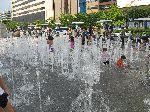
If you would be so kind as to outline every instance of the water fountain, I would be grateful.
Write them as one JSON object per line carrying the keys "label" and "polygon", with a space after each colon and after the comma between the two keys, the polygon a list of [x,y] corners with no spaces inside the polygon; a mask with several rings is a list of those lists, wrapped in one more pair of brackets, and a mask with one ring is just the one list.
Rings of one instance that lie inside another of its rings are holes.
{"label": "water fountain", "polygon": [[[64,80],[68,83],[67,86],[71,86],[73,88],[66,88],[70,90],[75,88],[71,84],[77,85],[80,83],[79,89],[74,89],[79,92],[77,92],[77,96],[70,97],[71,101],[67,111],[67,108],[64,112],[80,112],[82,111],[87,112],[91,112],[95,109],[93,99],[93,94],[100,94],[101,98],[101,101],[98,107],[102,112],[111,112],[116,110],[117,112],[117,108],[111,109],[109,103],[106,103],[106,97],[103,93],[103,87],[101,81],[105,74],[111,75],[111,73],[115,73],[120,74],[125,72],[123,71],[119,72],[115,72],[117,59],[122,55],[120,54],[125,54],[133,65],[135,61],[139,63],[142,59],[139,48],[135,51],[130,44],[130,38],[126,44],[124,51],[122,51],[119,39],[114,45],[108,40],[104,44],[101,39],[97,42],[93,42],[90,46],[86,45],[81,47],[81,38],[75,38],[75,48],[72,50],[70,50],[69,41],[66,36],[62,36],[58,37],[55,37],[54,42],[54,52],[50,52],[48,46],[44,37],[40,38],[8,38],[0,40],[0,52],[2,62],[1,62],[0,66],[4,65],[3,66],[3,71],[5,71],[7,67],[11,70],[5,77],[11,85],[13,94],[13,98],[11,98],[15,107],[21,112],[30,111],[32,110],[40,112],[60,112],[63,107],[59,104],[61,100],[57,101],[56,93],[60,97],[61,92],[58,94],[56,91],[55,95],[51,89],[55,89],[59,83],[55,84],[55,82],[53,82],[53,78],[57,77],[60,82]],[[107,69],[101,61],[101,55],[102,47],[105,44],[111,57],[110,65],[111,69]],[[133,72],[133,75],[127,75],[130,77],[135,75],[132,70],[128,69],[129,73]],[[99,85],[98,90],[94,89],[96,85]],[[148,47],[146,47],[146,53],[149,52]],[[53,84],[54,88],[48,88],[52,86]],[[62,96],[60,99],[65,100]],[[144,74],[144,70],[140,72]],[[136,75],[140,75],[139,71]],[[59,85],[63,88],[65,86]],[[114,75],[111,76],[114,77]]]}

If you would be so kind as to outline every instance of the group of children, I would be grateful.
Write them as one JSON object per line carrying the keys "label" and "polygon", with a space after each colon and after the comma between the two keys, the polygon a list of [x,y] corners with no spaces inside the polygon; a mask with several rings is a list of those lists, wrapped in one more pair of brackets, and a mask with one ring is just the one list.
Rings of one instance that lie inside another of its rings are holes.
{"label": "group of children", "polygon": [[[110,63],[110,56],[108,52],[107,53],[107,48],[103,48],[103,50],[101,54],[101,59],[104,65],[109,65]],[[126,59],[125,55],[121,55],[117,61],[116,65],[118,69],[119,68],[124,68],[125,64],[124,66],[124,62]]]}
{"label": "group of children", "polygon": [[[108,52],[107,53],[107,48],[103,48],[102,54],[101,55],[101,59],[104,65],[109,65],[110,63],[110,56]],[[121,55],[121,56],[117,61],[116,66],[119,68],[124,68],[124,60],[126,60],[126,59],[125,55]],[[47,41],[48,46],[49,44],[49,48],[50,52],[53,52],[54,51],[53,44],[53,38],[54,40],[53,36],[49,35]],[[75,45],[74,37],[72,36],[71,35],[69,41],[70,39],[70,48],[73,49],[74,49]]]}

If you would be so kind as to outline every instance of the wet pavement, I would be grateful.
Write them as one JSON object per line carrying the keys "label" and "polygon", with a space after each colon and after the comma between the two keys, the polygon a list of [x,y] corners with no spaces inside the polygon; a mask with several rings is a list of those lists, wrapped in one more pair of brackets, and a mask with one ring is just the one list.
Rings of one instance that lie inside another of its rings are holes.
{"label": "wet pavement", "polygon": [[[147,104],[143,101],[150,98],[150,81],[143,78],[147,77],[144,75],[142,79],[142,74],[136,73],[132,68],[128,68],[123,70],[116,69],[113,65],[111,69],[105,67],[103,72],[99,75],[100,79],[97,84],[94,84],[92,88],[93,89],[92,94],[92,104],[90,109],[91,111],[83,109],[81,108],[85,108],[85,99],[81,98],[75,105],[77,109],[72,109],[73,107],[72,101],[73,103],[89,85],[84,83],[80,78],[69,79],[65,76],[57,72],[53,72],[49,69],[40,69],[40,79],[37,78],[35,68],[31,66],[26,67],[22,67],[19,61],[13,61],[13,67],[10,67],[10,58],[1,62],[5,63],[3,69],[3,76],[7,84],[10,88],[13,94],[12,98],[14,102],[15,106],[16,112],[149,112],[148,109],[150,109],[150,105]],[[12,80],[12,73],[14,73],[13,75],[14,83]],[[13,82],[15,86],[13,90]]]}
{"label": "wet pavement", "polygon": [[[0,60],[4,66],[0,70],[6,83],[9,87],[13,95],[10,98],[15,108],[16,112],[150,112],[150,80],[149,67],[145,63],[145,58],[143,58],[145,54],[140,51],[138,52],[133,52],[132,49],[126,49],[127,58],[131,61],[130,65],[124,69],[118,69],[116,66],[116,58],[120,55],[121,51],[117,51],[119,47],[115,46],[112,56],[113,61],[111,64],[111,68],[103,65],[100,60],[99,56],[97,53],[99,49],[96,45],[91,47],[88,47],[84,49],[78,50],[80,43],[76,43],[79,45],[72,53],[68,47],[64,48],[68,43],[67,39],[63,46],[62,42],[54,44],[61,46],[55,46],[57,51],[54,55],[47,53],[44,46],[46,41],[38,41],[43,43],[38,45],[33,44],[32,41],[23,39],[25,41],[19,40],[20,46],[16,43],[14,47],[14,42],[10,47],[8,43],[1,45],[6,49],[4,53],[1,49],[2,56],[0,53]],[[40,46],[38,51],[37,46]],[[139,53],[140,55],[135,54]]]}

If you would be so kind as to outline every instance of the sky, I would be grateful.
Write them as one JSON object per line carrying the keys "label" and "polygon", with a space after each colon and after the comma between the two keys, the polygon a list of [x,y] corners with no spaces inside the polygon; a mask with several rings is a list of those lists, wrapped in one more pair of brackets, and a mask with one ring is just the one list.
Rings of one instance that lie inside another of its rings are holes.
{"label": "sky", "polygon": [[11,9],[11,0],[0,0],[0,11],[9,10]]}

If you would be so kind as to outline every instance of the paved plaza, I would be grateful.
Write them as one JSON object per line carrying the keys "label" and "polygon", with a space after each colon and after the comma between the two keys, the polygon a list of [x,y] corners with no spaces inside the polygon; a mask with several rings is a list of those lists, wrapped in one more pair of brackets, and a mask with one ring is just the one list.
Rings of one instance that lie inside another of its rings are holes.
{"label": "paved plaza", "polygon": [[76,46],[74,50],[70,50],[67,38],[65,37],[55,37],[54,42],[55,53],[48,51],[45,37],[35,38],[11,38],[1,39],[1,51],[0,49],[1,54],[0,58],[2,67],[1,66],[1,71],[5,80],[11,91],[12,95],[10,98],[15,108],[16,112],[149,112],[150,106],[150,90],[149,69],[145,63],[144,55],[146,54],[146,50],[140,51],[132,50],[126,46],[127,52],[126,50],[127,58],[131,61],[130,66],[123,69],[119,69],[116,67],[115,60],[117,56],[116,54],[120,55],[121,51],[117,51],[118,47],[114,47],[120,44],[115,44],[109,48],[116,53],[111,54],[112,59],[111,66],[109,67],[102,64],[99,58],[99,54],[100,46],[95,43],[90,46],[86,46],[81,50],[80,42],[80,38],[76,39]]}

